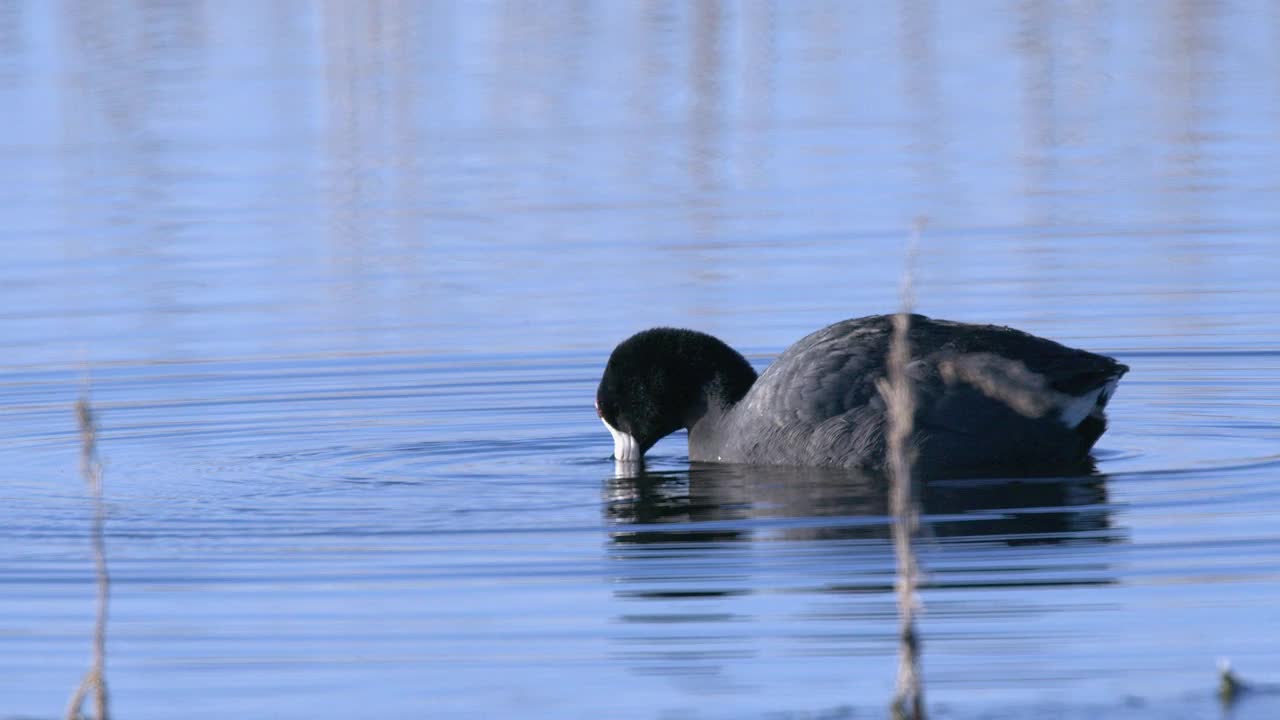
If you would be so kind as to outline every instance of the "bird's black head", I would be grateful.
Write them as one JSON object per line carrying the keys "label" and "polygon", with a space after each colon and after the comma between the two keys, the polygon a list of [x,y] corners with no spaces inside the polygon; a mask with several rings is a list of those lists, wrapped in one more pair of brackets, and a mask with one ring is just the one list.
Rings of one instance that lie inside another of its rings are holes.
{"label": "bird's black head", "polygon": [[689,427],[706,412],[710,404],[732,405],[744,395],[756,379],[756,373],[742,356],[720,340],[700,332],[669,328],[655,328],[638,333],[617,346],[608,361],[596,395],[596,410],[614,437],[614,455],[617,460],[636,461],[661,438],[683,427]]}

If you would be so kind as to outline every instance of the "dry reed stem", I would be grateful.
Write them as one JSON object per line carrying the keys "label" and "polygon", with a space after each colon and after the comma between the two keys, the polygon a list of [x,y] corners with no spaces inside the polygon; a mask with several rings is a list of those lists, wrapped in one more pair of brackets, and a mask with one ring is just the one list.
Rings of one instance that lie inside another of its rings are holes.
{"label": "dry reed stem", "polygon": [[96,619],[94,631],[92,664],[74,693],[67,708],[66,719],[73,720],[82,717],[80,712],[86,696],[93,692],[96,720],[109,720],[105,672],[105,642],[110,580],[107,566],[104,531],[105,517],[102,482],[102,467],[97,453],[96,436],[97,429],[86,393],[76,404],[81,443],[81,472],[89,486],[94,505],[91,539],[95,563],[97,592]]}
{"label": "dry reed stem", "polygon": [[887,405],[889,422],[886,435],[889,473],[891,486],[890,507],[894,519],[893,533],[896,561],[896,587],[900,624],[897,686],[890,713],[897,720],[924,720],[925,714],[920,666],[920,641],[915,621],[915,613],[919,605],[917,591],[919,570],[911,539],[918,526],[918,509],[913,497],[912,450],[911,439],[915,401],[907,373],[910,361],[909,330],[914,299],[913,286],[914,267],[923,221],[918,219],[913,228],[901,289],[901,310],[894,317],[887,367],[887,377],[879,382],[878,388]]}
{"label": "dry reed stem", "polygon": [[989,353],[972,353],[939,363],[940,374],[946,383],[964,382],[990,398],[1000,401],[1025,417],[1041,418],[1054,409],[1066,406],[1073,398],[1050,387],[1045,376],[1033,372],[1021,361],[1013,360]]}

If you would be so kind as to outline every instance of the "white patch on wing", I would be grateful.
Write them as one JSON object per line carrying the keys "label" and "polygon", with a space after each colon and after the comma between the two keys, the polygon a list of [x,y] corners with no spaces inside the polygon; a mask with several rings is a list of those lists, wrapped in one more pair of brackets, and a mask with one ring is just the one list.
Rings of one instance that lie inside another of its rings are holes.
{"label": "white patch on wing", "polygon": [[619,461],[633,462],[641,460],[642,454],[639,445],[635,438],[624,432],[617,430],[601,417],[602,422],[612,435],[614,443],[614,458]]}
{"label": "white patch on wing", "polygon": [[1107,382],[1102,389],[1102,394],[1099,403],[1099,407],[1104,406],[1110,399],[1118,385],[1119,379],[1118,377]]}
{"label": "white patch on wing", "polygon": [[1090,415],[1099,416],[1102,409],[1113,393],[1118,383],[1118,378],[1109,381],[1102,386],[1079,396],[1067,396],[1060,408],[1060,419],[1067,427],[1075,428]]}

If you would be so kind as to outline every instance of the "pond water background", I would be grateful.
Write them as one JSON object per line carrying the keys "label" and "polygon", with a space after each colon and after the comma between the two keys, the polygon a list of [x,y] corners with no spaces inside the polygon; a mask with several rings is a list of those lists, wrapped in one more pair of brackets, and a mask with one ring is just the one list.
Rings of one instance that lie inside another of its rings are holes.
{"label": "pond water background", "polygon": [[1277,717],[1280,698],[1264,691],[1222,711],[1212,696],[1219,657],[1253,680],[1280,683],[1280,4],[1224,1],[461,3],[3,0],[0,16],[0,718],[56,718],[88,663],[94,587],[73,406],[87,376],[100,420],[113,584],[107,674],[119,718],[566,717],[647,719],[881,717],[893,687],[896,624],[883,490],[870,481],[813,471],[689,466],[681,436],[660,443],[644,478],[617,477],[591,400],[611,346],[638,329],[663,324],[701,328],[742,349],[759,367],[803,334],[835,320],[894,309],[912,221],[927,218],[915,277],[919,311],[945,318],[1008,324],[1118,357],[1133,368],[1117,393],[1093,478],[936,484],[925,497],[924,672],[928,699],[940,717]]}

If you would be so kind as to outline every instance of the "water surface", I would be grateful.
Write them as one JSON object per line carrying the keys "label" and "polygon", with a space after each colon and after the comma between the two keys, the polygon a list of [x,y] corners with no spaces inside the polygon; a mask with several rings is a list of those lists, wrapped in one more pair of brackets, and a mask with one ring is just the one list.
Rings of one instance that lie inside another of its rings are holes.
{"label": "water surface", "polygon": [[1280,683],[1280,244],[1280,13],[1269,2],[631,3],[40,3],[0,4],[0,328],[0,718],[56,718],[88,661],[94,589],[73,405],[87,378],[100,419],[113,587],[107,674],[119,717],[465,717],[762,718],[879,717],[892,692],[896,619],[884,488],[873,478],[818,471],[689,465],[681,436],[659,443],[644,474],[617,473],[591,401],[608,350],[635,330],[666,323],[718,334],[761,367],[801,335],[836,320],[895,308],[909,226],[927,217],[915,280],[919,310],[938,317],[1009,324],[1120,358],[1133,368],[1116,397],[1094,476],[934,483],[924,499],[924,669],[928,699],[939,717],[1274,717],[1280,697],[1262,692],[1223,712],[1213,697],[1216,661],[1228,657],[1247,680]]}

